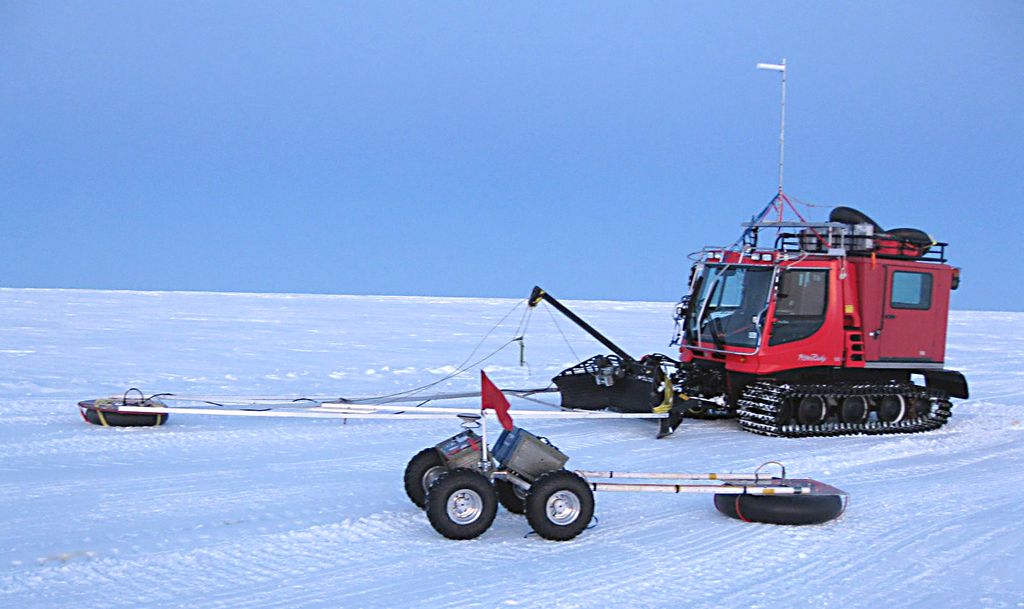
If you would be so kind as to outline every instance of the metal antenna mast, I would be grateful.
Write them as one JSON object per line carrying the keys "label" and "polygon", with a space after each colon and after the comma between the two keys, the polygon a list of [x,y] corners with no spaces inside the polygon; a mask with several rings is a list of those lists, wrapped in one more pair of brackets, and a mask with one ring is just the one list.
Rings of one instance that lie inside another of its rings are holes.
{"label": "metal antenna mast", "polygon": [[785,120],[786,80],[786,60],[784,57],[781,64],[776,64],[758,63],[756,67],[759,69],[781,72],[781,118],[779,144],[780,149],[779,156],[779,182],[778,191],[781,196],[783,192],[784,149]]}

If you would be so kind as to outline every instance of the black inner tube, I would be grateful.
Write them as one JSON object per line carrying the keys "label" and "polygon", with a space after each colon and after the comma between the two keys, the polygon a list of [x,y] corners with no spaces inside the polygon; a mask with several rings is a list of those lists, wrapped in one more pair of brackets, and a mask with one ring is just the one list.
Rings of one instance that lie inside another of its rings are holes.
{"label": "black inner tube", "polygon": [[[90,424],[108,427],[136,427],[157,426],[165,424],[168,419],[168,415],[164,413],[141,414],[127,413],[122,413],[96,405],[96,400],[79,402],[82,418]],[[163,406],[163,404],[154,401],[153,406]]]}
{"label": "black inner tube", "polygon": [[845,496],[828,494],[812,495],[762,495],[740,494],[715,494],[714,501],[716,508],[727,516],[747,522],[788,525],[808,525],[825,523],[838,517],[845,509]]}

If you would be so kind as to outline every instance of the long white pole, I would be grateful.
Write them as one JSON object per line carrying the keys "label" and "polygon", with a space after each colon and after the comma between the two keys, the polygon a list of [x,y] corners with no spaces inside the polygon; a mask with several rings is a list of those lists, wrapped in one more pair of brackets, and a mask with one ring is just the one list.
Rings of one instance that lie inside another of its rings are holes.
{"label": "long white pole", "polygon": [[781,64],[783,66],[781,84],[781,111],[780,134],[779,172],[779,194],[783,193],[784,156],[785,130],[785,115],[786,93],[786,60],[784,57]]}
{"label": "long white pole", "polygon": [[[133,405],[122,405],[114,409],[103,411],[127,414],[192,414],[196,415],[295,418],[405,420],[426,419],[449,419],[463,413],[479,412],[475,409],[458,410],[454,408],[444,411],[440,409],[422,410],[410,409],[399,412],[386,412],[357,410],[347,411],[331,409],[314,408],[299,410],[254,410],[214,408],[160,407]],[[511,410],[510,414],[518,418],[551,420],[558,419],[660,419],[668,417],[668,413],[634,413],[559,411],[548,413],[537,411],[518,411]],[[491,412],[486,413],[490,416],[496,416]]]}
{"label": "long white pole", "polygon": [[779,194],[783,194],[784,160],[785,120],[786,86],[786,59],[784,58],[780,64],[774,64],[758,63],[756,68],[767,70],[781,72],[781,118],[780,122],[779,153],[779,181],[778,190]]}
{"label": "long white pole", "polygon": [[695,493],[724,494],[782,495],[811,494],[811,487],[793,486],[754,486],[750,485],[738,486],[732,486],[705,484],[638,484],[587,482],[591,489],[596,491],[629,492]]}
{"label": "long white pole", "polygon": [[[509,409],[509,414],[514,418],[520,416],[532,418],[567,418],[566,415],[581,415],[581,418],[622,418],[626,415],[637,415],[624,418],[668,418],[662,413],[622,413],[602,411],[556,410],[547,411],[526,409]],[[318,411],[364,413],[376,412],[385,413],[393,411],[416,413],[445,413],[456,414],[462,412],[468,412],[468,410],[455,407],[416,407],[404,408],[392,406],[328,405],[319,406],[301,409]],[[497,415],[492,412],[488,412],[492,417]]]}
{"label": "long white pole", "polygon": [[643,472],[599,471],[576,470],[575,473],[587,479],[623,479],[627,480],[644,479],[679,480],[737,481],[744,481],[759,482],[763,480],[769,481],[773,479],[773,475],[756,473],[751,474],[745,473],[701,473],[697,474],[689,473]]}

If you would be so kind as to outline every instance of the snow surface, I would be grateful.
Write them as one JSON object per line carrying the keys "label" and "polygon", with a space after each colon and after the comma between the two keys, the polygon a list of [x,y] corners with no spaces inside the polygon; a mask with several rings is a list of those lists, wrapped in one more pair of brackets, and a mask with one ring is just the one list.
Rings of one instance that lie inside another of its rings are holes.
{"label": "snow surface", "polygon": [[[797,607],[1024,607],[1024,434],[1024,313],[954,312],[950,327],[948,366],[967,373],[974,398],[957,404],[946,428],[922,435],[787,440],[744,434],[733,421],[689,422],[670,439],[656,440],[653,421],[531,421],[530,429],[549,437],[571,456],[570,468],[699,472],[748,471],[769,459],[782,460],[792,475],[818,478],[852,493],[845,516],[826,525],[798,528],[745,524],[719,515],[706,496],[610,493],[597,495],[598,526],[563,544],[531,536],[524,518],[500,511],[493,528],[476,540],[458,543],[441,538],[404,495],[400,475],[412,454],[459,431],[456,422],[260,419],[176,415],[162,428],[110,429],[85,425],[74,402],[139,387],[148,392],[363,396],[394,392],[434,381],[462,363],[485,334],[517,303],[512,300],[5,289],[0,298],[0,607]],[[503,387],[542,387],[561,368],[604,350],[574,327],[540,309],[531,316],[525,352],[529,367],[519,367],[518,345],[510,345],[486,363],[490,375]],[[579,313],[634,354],[669,350],[671,303],[576,302]],[[521,306],[479,347],[477,359],[505,344],[521,320]],[[435,389],[476,389],[475,370]]]}

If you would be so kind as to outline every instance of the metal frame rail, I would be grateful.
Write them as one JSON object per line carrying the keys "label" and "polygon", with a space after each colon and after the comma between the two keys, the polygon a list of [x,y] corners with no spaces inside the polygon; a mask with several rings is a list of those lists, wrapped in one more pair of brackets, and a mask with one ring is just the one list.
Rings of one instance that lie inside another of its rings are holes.
{"label": "metal frame rail", "polygon": [[[768,462],[759,467],[754,473],[702,473],[698,474],[657,472],[649,473],[577,470],[575,473],[583,477],[593,491],[726,494],[741,495],[848,495],[843,491],[819,481],[808,479],[790,479],[785,477],[785,468],[777,462]],[[675,483],[663,482],[648,483],[630,482],[595,482],[594,480],[639,480],[680,481]],[[768,465],[778,465],[782,475],[776,476],[760,472]]]}

